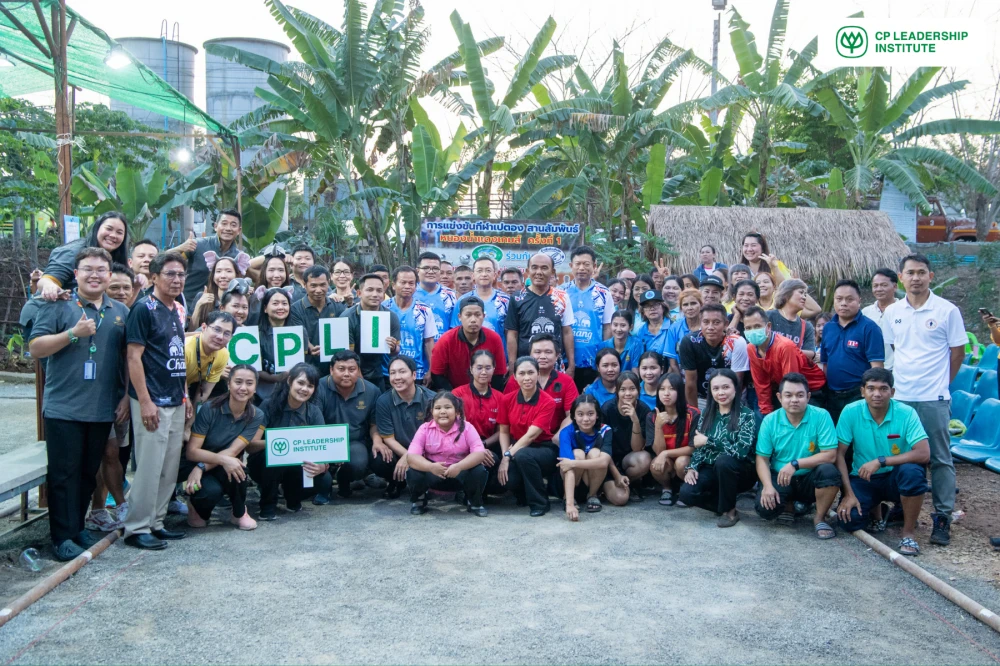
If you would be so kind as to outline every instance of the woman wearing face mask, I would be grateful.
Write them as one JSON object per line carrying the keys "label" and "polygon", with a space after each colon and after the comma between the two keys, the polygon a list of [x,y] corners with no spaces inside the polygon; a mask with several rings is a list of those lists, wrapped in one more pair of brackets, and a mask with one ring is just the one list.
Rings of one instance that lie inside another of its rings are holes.
{"label": "woman wearing face mask", "polygon": [[671,325],[667,335],[666,348],[664,353],[670,372],[680,373],[678,348],[682,339],[693,332],[699,331],[701,327],[701,318],[702,296],[699,290],[693,289],[689,290],[685,289],[680,296],[680,305],[682,317]]}
{"label": "woman wearing face mask", "polygon": [[617,352],[613,348],[605,347],[598,351],[595,360],[599,376],[595,381],[584,389],[584,393],[594,396],[599,407],[609,400],[614,399],[617,379],[621,371],[621,362]]}
{"label": "woman wearing face mask", "polygon": [[713,511],[718,515],[717,526],[722,528],[734,526],[740,519],[736,506],[737,495],[752,488],[756,481],[755,469],[751,459],[754,444],[755,420],[753,411],[741,403],[738,378],[729,368],[716,369],[709,380],[710,397],[706,411],[702,415],[692,441],[694,448],[679,495],[680,502],[687,506],[696,506]]}
{"label": "woman wearing face mask", "polygon": [[622,490],[626,486],[620,474],[611,464],[612,442],[612,433],[610,428],[602,423],[600,405],[592,395],[584,394],[575,400],[570,409],[571,422],[559,432],[560,449],[558,465],[563,483],[567,518],[575,523],[580,517],[576,501],[582,490],[586,492],[586,511],[593,513],[600,511],[602,507],[598,494],[610,468]]}
{"label": "woman wearing face mask", "polygon": [[232,505],[230,521],[241,530],[254,530],[257,524],[246,511],[247,478],[242,458],[244,450],[253,441],[262,441],[265,419],[264,412],[252,404],[257,382],[257,371],[250,365],[237,365],[230,371],[229,392],[208,402],[198,411],[179,471],[179,479],[183,481],[188,498],[188,525],[195,528],[206,527],[213,510],[226,494]]}
{"label": "woman wearing face mask", "polygon": [[429,404],[429,420],[420,426],[410,443],[408,455],[409,465],[405,481],[411,496],[411,515],[421,515],[427,511],[427,491],[431,489],[450,491],[463,489],[468,503],[467,511],[479,517],[485,517],[489,514],[483,503],[483,494],[489,473],[482,463],[486,455],[479,433],[465,421],[462,401],[449,391],[442,391],[433,396]]}
{"label": "woman wearing face mask", "polygon": [[788,279],[781,283],[774,298],[776,309],[766,312],[774,332],[793,341],[808,359],[814,360],[816,352],[815,328],[805,319],[821,312],[819,306],[808,294],[808,287],[803,281],[795,279]]}
{"label": "woman wearing face mask", "polygon": [[681,313],[679,303],[679,298],[683,288],[680,277],[671,275],[664,278],[664,282],[661,291],[668,314],[668,317],[671,323],[675,322],[681,317]]}
{"label": "woman wearing face mask", "polygon": [[498,470],[498,482],[514,493],[520,503],[529,505],[531,517],[539,517],[548,512],[550,506],[544,482],[555,469],[558,450],[552,442],[551,428],[555,406],[555,401],[538,386],[538,362],[533,358],[525,356],[517,359],[513,368],[514,377],[519,390],[503,395],[498,419],[502,457]]}
{"label": "woman wearing face mask", "polygon": [[613,315],[610,326],[612,337],[602,343],[600,349],[609,348],[614,350],[619,356],[622,371],[631,370],[637,367],[638,359],[643,352],[641,340],[631,334],[633,323],[633,313],[627,310],[619,309]]}
{"label": "woman wearing face mask", "polygon": [[640,379],[633,372],[624,372],[617,378],[616,399],[602,405],[602,420],[612,429],[613,435],[612,459],[619,472],[629,479],[629,490],[623,493],[609,487],[608,481],[615,486],[610,475],[605,484],[605,494],[613,504],[620,505],[627,501],[638,502],[642,501],[641,488],[641,480],[648,473],[651,457],[645,449],[646,439],[645,433],[646,419],[650,410],[639,398]]}
{"label": "woman wearing face mask", "polygon": [[243,276],[250,262],[250,256],[241,252],[236,259],[225,257],[217,257],[214,252],[208,250],[205,254],[206,265],[210,268],[209,280],[202,295],[193,307],[190,330],[194,330],[198,328],[210,312],[217,310],[221,304],[221,297],[227,290],[232,281]]}
{"label": "woman wearing face mask", "polygon": [[655,408],[656,404],[656,388],[663,373],[663,357],[657,352],[650,351],[643,354],[640,358],[638,372],[641,381],[639,395],[640,399],[645,405],[651,409]]}
{"label": "woman wearing face mask", "polygon": [[273,328],[284,327],[290,312],[290,297],[284,288],[271,288],[266,291],[260,303],[258,322],[260,338],[260,348],[262,369],[258,386],[257,393],[261,400],[266,400],[274,391],[276,386],[284,383],[288,373],[280,373],[276,371],[276,363],[273,339]]}
{"label": "woman wearing face mask", "polygon": [[[330,464],[306,462],[301,465],[266,467],[266,452],[262,443],[248,447],[251,454],[248,459],[247,470],[260,489],[260,520],[270,521],[276,519],[279,484],[284,496],[287,510],[293,513],[301,511],[303,499],[308,495],[314,493],[328,501],[332,490],[332,478],[329,472]],[[286,378],[260,408],[264,414],[267,428],[280,428],[324,425],[323,413],[314,399],[319,378],[316,369],[307,363],[298,363],[286,373]],[[303,489],[303,475],[313,478],[314,489]]]}
{"label": "woman wearing face mask", "polygon": [[674,372],[661,377],[656,389],[657,401],[654,412],[648,416],[653,435],[652,448],[653,458],[650,467],[650,473],[663,489],[659,501],[661,505],[672,506],[677,503],[679,493],[693,449],[690,442],[691,433],[697,424],[700,414],[696,407],[687,405],[682,377]]}

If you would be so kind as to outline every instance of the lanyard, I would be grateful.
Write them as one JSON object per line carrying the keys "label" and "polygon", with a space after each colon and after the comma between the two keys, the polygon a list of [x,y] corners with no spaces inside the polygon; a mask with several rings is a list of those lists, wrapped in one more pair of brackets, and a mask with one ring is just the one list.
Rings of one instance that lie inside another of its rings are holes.
{"label": "lanyard", "polygon": [[213,357],[204,373],[201,372],[201,336],[196,336],[196,360],[201,380],[205,380],[210,377],[215,358],[215,355]]}
{"label": "lanyard", "polygon": [[[96,353],[97,349],[95,342],[95,337],[103,322],[105,314],[102,308],[99,313],[94,335],[90,336],[89,357],[91,359],[93,358],[93,354]],[[81,308],[83,317],[86,318],[86,310],[77,292],[75,290],[73,294],[76,301],[77,306]]]}

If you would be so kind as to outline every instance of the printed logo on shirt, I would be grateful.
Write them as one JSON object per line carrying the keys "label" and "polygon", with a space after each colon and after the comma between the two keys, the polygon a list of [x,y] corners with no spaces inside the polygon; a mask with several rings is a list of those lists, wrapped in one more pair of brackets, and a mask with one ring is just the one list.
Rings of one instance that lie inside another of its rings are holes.
{"label": "printed logo on shirt", "polygon": [[537,318],[532,322],[531,331],[531,337],[541,333],[555,334],[556,330],[556,326],[552,320],[543,316]]}
{"label": "printed logo on shirt", "polygon": [[365,408],[365,403],[363,399],[362,399],[358,401],[357,408],[359,410],[361,410]]}
{"label": "printed logo on shirt", "polygon": [[184,354],[184,343],[180,336],[175,335],[168,344],[168,353],[170,357],[165,365],[170,372],[172,377],[182,377],[186,376],[186,364]]}
{"label": "printed logo on shirt", "polygon": [[808,449],[810,453],[815,453],[817,449],[816,443],[812,440],[809,444],[809,449]]}
{"label": "printed logo on shirt", "polygon": [[935,330],[938,326],[938,322],[932,318],[928,318],[924,323],[925,328],[928,330]]}
{"label": "printed logo on shirt", "polygon": [[847,347],[852,348],[858,348],[859,346],[859,342],[855,340],[848,340],[846,344],[847,344]]}
{"label": "printed logo on shirt", "polygon": [[899,455],[900,453],[900,449],[898,445],[894,443],[891,448],[891,451],[893,455]]}
{"label": "printed logo on shirt", "polygon": [[125,324],[121,317],[116,315],[114,323],[115,326],[124,326]]}

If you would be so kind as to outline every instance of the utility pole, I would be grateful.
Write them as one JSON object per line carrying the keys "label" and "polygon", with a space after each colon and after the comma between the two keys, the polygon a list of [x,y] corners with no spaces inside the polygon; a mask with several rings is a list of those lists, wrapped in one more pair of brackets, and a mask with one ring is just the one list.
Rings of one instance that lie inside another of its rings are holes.
{"label": "utility pole", "polygon": [[[721,12],[726,9],[727,0],[712,0],[713,9],[717,11],[716,17],[713,23],[712,70],[711,77],[711,95],[715,95],[717,91],[718,52],[721,35]],[[717,125],[718,111],[714,109],[710,113],[710,120],[713,125]]]}
{"label": "utility pole", "polygon": [[[57,164],[59,199],[59,214],[56,221],[58,238],[63,239],[64,217],[72,214],[71,200],[72,158],[72,128],[68,96],[67,28],[66,23],[66,0],[59,0],[58,5],[51,6],[51,31],[54,69],[55,93],[55,111],[57,152]],[[33,0],[37,7],[39,0]]]}

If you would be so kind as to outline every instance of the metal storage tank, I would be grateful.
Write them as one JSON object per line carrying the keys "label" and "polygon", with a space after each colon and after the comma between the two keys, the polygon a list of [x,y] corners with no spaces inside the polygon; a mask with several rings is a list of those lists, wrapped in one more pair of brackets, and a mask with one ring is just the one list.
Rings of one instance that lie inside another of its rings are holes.
{"label": "metal storage tank", "polygon": [[[268,88],[266,74],[206,52],[205,62],[206,72],[206,112],[212,117],[226,125],[263,105],[264,101],[255,95],[255,87]],[[205,49],[211,44],[222,44],[263,56],[280,63],[286,62],[290,53],[289,47],[282,43],[264,39],[235,37],[214,39],[204,42]]]}
{"label": "metal storage tank", "polygon": [[[116,39],[126,50],[190,100],[194,100],[195,82],[195,57],[198,52],[196,47],[178,41],[166,40],[165,44],[161,38],[127,37]],[[155,131],[163,131],[164,123],[164,116],[120,102],[111,98],[111,109],[125,111],[130,117],[151,127]],[[192,129],[190,125],[186,126],[179,120],[169,119],[169,132],[188,133]]]}

